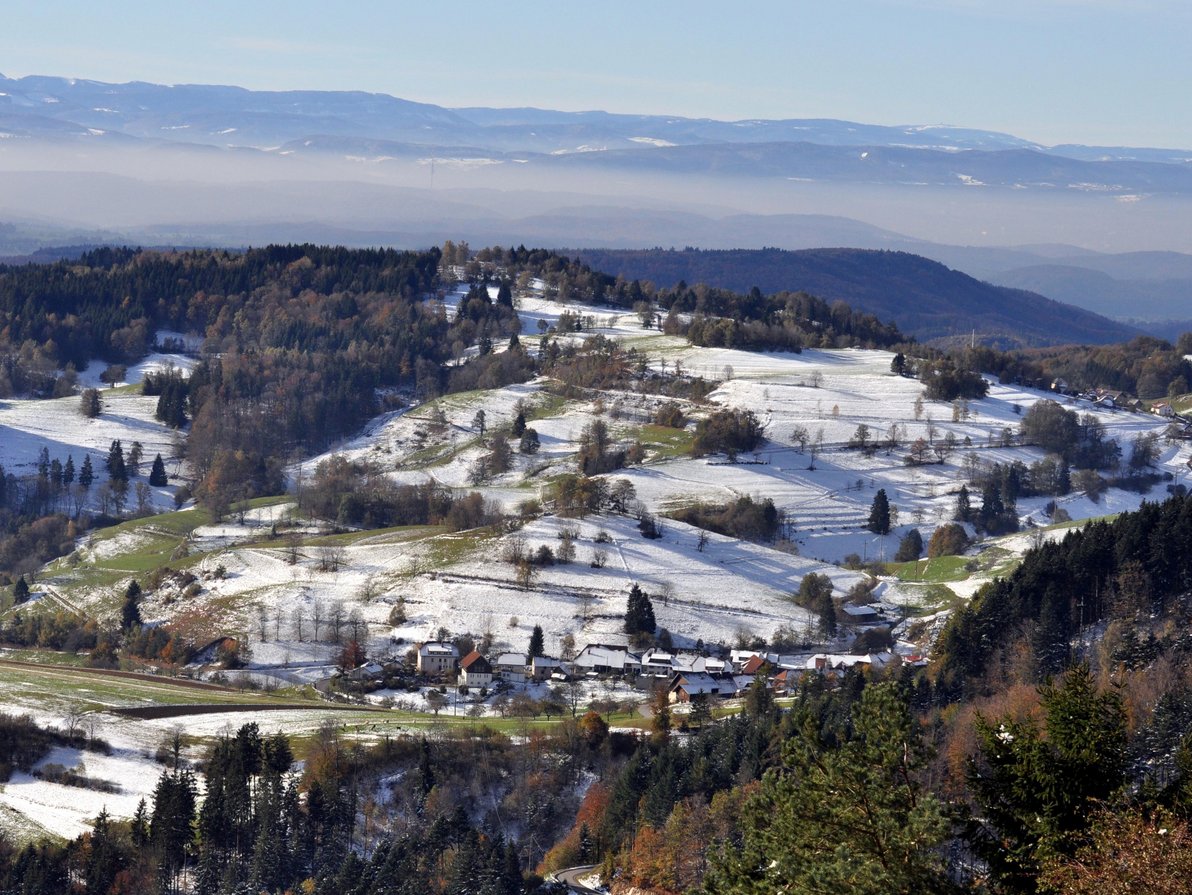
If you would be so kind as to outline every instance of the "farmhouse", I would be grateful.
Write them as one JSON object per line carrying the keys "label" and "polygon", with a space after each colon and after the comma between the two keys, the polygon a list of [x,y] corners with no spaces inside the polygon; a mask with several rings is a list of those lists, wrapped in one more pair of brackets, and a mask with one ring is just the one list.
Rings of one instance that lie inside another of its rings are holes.
{"label": "farmhouse", "polygon": [[494,675],[492,666],[486,658],[474,649],[460,663],[459,684],[469,686],[483,687],[491,685]]}

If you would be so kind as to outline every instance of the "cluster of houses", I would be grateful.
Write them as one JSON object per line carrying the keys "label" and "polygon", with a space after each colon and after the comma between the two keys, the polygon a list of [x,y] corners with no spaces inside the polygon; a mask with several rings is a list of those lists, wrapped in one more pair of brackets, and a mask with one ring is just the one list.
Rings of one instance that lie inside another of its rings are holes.
{"label": "cluster of houses", "polygon": [[1169,401],[1154,401],[1149,404],[1125,392],[1103,388],[1098,388],[1081,391],[1071,388],[1065,379],[1060,378],[1051,382],[1050,389],[1060,394],[1086,401],[1101,409],[1114,410],[1121,409],[1144,413],[1151,413],[1187,426],[1192,426],[1192,420],[1178,413]]}
{"label": "cluster of houses", "polygon": [[[573,659],[563,660],[546,656],[528,656],[523,653],[504,653],[489,658],[474,650],[464,657],[452,642],[430,641],[416,644],[416,670],[422,676],[471,688],[491,687],[498,684],[519,685],[531,682],[575,680],[581,678],[616,677],[653,685],[666,681],[670,703],[687,703],[706,699],[740,697],[753,683],[759,673],[765,673],[770,686],[778,694],[794,687],[804,674],[835,675],[857,665],[880,669],[896,659],[893,653],[858,655],[820,653],[790,656],[753,650],[733,650],[728,659],[690,653],[674,653],[653,647],[639,654],[622,645],[587,644]],[[920,656],[906,656],[901,661],[925,662]]]}

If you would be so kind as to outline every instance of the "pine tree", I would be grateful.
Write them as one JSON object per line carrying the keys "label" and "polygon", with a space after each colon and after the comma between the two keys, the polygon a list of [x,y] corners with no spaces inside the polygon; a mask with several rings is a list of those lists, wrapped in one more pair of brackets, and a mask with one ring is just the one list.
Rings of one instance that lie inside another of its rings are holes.
{"label": "pine tree", "polygon": [[523,409],[519,407],[512,425],[512,435],[519,438],[525,432],[527,423],[525,413]]}
{"label": "pine tree", "polygon": [[140,625],[142,621],[139,610],[139,605],[142,589],[134,577],[129,583],[126,589],[121,610],[121,630],[127,632],[136,626]]}
{"label": "pine tree", "polygon": [[1069,463],[1061,458],[1059,475],[1057,485],[1057,492],[1059,496],[1067,495],[1071,490],[1071,473]]}
{"label": "pine tree", "polygon": [[150,843],[161,863],[161,868],[172,884],[183,865],[187,852],[193,841],[193,823],[195,816],[197,786],[192,774],[188,771],[162,773],[154,792],[154,805],[149,827]]}
{"label": "pine tree", "polygon": [[94,480],[94,473],[90,454],[85,456],[79,475],[79,483],[86,491],[90,488]]}
{"label": "pine tree", "polygon": [[149,479],[149,485],[156,487],[162,487],[168,485],[168,479],[164,463],[160,454],[156,454],[151,469]]}
{"label": "pine tree", "polygon": [[117,439],[111,443],[105,466],[112,481],[126,481],[128,476],[121,440]]}
{"label": "pine tree", "polygon": [[127,456],[127,460],[126,465],[128,476],[134,477],[140,474],[140,465],[143,455],[143,445],[138,441],[134,441]]}
{"label": "pine tree", "polygon": [[30,587],[23,574],[17,580],[13,588],[13,592],[14,604],[18,605],[22,604],[28,600],[30,593]]}
{"label": "pine tree", "polygon": [[148,815],[145,801],[142,797],[139,802],[130,826],[130,835],[133,846],[138,849],[142,848],[147,844],[149,836]]}
{"label": "pine tree", "polygon": [[530,638],[528,654],[530,658],[539,657],[544,656],[544,634],[541,625],[535,625]]}
{"label": "pine tree", "polygon": [[653,635],[657,626],[652,603],[648,595],[642,591],[638,584],[634,583],[629,594],[625,619],[625,631],[631,637],[646,636]]}
{"label": "pine tree", "polygon": [[887,535],[890,530],[890,506],[885,489],[879,489],[876,494],[872,503],[867,525],[868,530],[879,535]]}
{"label": "pine tree", "polygon": [[1045,719],[1046,736],[1033,719],[1018,721],[1008,718],[995,722],[977,715],[978,757],[970,764],[969,783],[989,835],[976,838],[1000,891],[1034,893],[1039,869],[1044,860],[1072,854],[1098,805],[1106,804],[1125,781],[1127,751],[1126,718],[1120,695],[1112,691],[1098,693],[1088,666],[1075,666],[1059,685],[1039,688]]}
{"label": "pine tree", "polygon": [[72,455],[68,455],[67,460],[63,468],[63,484],[69,486],[74,482],[76,473]]}
{"label": "pine tree", "polygon": [[906,562],[916,560],[921,556],[923,549],[923,539],[917,528],[911,528],[901,540],[894,558],[895,562]]}
{"label": "pine tree", "polygon": [[126,865],[125,857],[110,828],[109,816],[104,808],[96,818],[85,858],[84,875],[87,893],[98,895],[107,895],[116,876]]}
{"label": "pine tree", "polygon": [[853,895],[948,891],[939,848],[950,828],[940,803],[916,783],[927,756],[911,713],[893,683],[865,687],[852,713],[852,734],[841,742],[833,742],[809,710],[802,712],[800,735],[789,737],[782,750],[782,767],[766,773],[756,793],[746,801],[740,824],[741,846],[724,849],[713,861],[705,881],[705,891],[726,895],[770,895],[775,892],[801,893],[838,892]]}
{"label": "pine tree", "polygon": [[955,513],[953,518],[957,521],[966,522],[970,520],[972,516],[972,511],[970,495],[966,485],[962,485],[957,495]]}

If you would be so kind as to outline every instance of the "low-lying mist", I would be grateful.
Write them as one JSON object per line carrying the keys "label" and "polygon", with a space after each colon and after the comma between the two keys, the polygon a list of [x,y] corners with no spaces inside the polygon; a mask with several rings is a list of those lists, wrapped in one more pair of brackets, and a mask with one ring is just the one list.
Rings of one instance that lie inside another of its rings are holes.
{"label": "low-lying mist", "polygon": [[1116,196],[1078,190],[817,182],[785,178],[628,172],[582,161],[566,165],[461,157],[346,157],[329,154],[161,145],[120,145],[118,141],[57,145],[9,140],[0,145],[0,221],[114,233],[141,243],[244,245],[282,239],[424,246],[450,238],[479,243],[609,247],[695,246],[711,248],[847,246],[914,249],[917,241],[974,246],[1061,244],[1102,252],[1157,250],[1192,252],[1192,234],[1187,228],[1192,199],[1178,196]]}

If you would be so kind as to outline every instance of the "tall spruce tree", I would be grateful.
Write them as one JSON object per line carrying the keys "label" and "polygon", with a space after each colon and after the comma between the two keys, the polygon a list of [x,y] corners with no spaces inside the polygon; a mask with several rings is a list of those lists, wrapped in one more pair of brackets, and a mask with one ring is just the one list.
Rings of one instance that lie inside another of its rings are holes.
{"label": "tall spruce tree", "polygon": [[638,584],[634,583],[629,594],[625,619],[625,631],[632,638],[653,635],[657,626],[651,600]]}
{"label": "tall spruce tree", "polygon": [[156,487],[162,487],[168,485],[168,479],[164,463],[160,454],[157,454],[153,461],[149,477],[149,485]]}
{"label": "tall spruce tree", "polygon": [[957,495],[956,502],[956,507],[954,518],[956,521],[967,522],[972,518],[972,508],[970,495],[966,485],[962,485]]}
{"label": "tall spruce tree", "polygon": [[530,658],[540,657],[544,655],[544,633],[541,625],[535,625],[530,638],[528,654]]}
{"label": "tall spruce tree", "polygon": [[891,525],[891,517],[889,501],[885,489],[879,489],[874,496],[867,524],[868,530],[879,535],[885,535],[889,533]]}
{"label": "tall spruce tree", "polygon": [[123,450],[120,438],[111,442],[106,462],[106,468],[110,478],[114,481],[127,481],[128,473]]}

